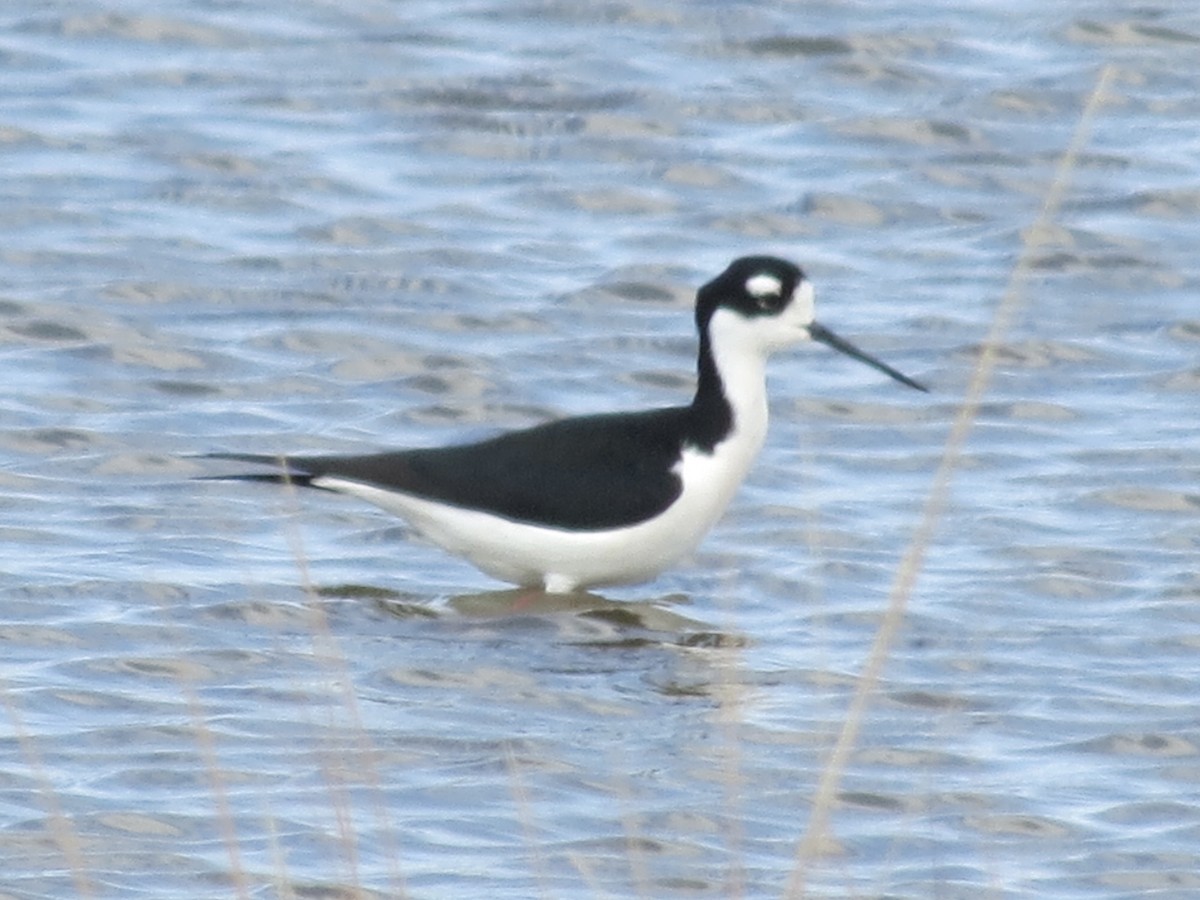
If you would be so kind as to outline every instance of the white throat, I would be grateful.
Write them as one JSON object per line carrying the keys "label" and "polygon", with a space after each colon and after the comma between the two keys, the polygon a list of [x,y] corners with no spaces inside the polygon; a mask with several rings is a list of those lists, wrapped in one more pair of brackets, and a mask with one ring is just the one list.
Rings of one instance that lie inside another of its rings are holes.
{"label": "white throat", "polygon": [[733,433],[721,444],[730,443],[737,451],[731,455],[743,457],[746,471],[764,443],[768,421],[768,404],[766,386],[766,363],[769,350],[764,344],[759,332],[762,323],[747,319],[730,310],[718,308],[709,321],[709,345],[724,395],[731,408],[733,421]]}

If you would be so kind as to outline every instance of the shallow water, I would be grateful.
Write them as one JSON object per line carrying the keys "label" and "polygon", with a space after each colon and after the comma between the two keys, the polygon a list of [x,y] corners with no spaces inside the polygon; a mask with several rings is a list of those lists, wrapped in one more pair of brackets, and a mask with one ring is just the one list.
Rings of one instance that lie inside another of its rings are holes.
{"label": "shallow water", "polygon": [[[260,6],[230,2],[63,2],[0,12],[0,636],[5,727],[0,740],[0,896],[125,896],[780,896],[813,798],[985,334],[1102,65],[1116,67],[1048,244],[1039,251],[935,541],[843,782],[824,856],[804,873],[813,896],[1187,897],[1200,890],[1200,450],[1196,231],[1200,17],[1185,4],[980,2],[955,11],[922,4],[381,3]],[[922,396],[817,347],[773,361],[773,431],[752,480],[696,557],[646,586],[528,604],[355,501],[210,481],[190,454],[430,445],[573,413],[680,402],[691,387],[691,292],[734,256],[766,250],[801,261],[817,286],[820,319],[934,389]]]}

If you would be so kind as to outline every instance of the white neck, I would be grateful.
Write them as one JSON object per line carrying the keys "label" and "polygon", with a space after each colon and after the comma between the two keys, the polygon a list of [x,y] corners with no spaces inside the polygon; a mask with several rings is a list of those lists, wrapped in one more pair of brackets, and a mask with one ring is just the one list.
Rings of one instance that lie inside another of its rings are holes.
{"label": "white neck", "polygon": [[731,444],[732,455],[748,469],[764,442],[768,423],[768,404],[766,386],[766,365],[767,353],[757,335],[754,323],[729,310],[718,309],[709,322],[711,353],[724,395],[732,410],[733,432],[723,443]]}

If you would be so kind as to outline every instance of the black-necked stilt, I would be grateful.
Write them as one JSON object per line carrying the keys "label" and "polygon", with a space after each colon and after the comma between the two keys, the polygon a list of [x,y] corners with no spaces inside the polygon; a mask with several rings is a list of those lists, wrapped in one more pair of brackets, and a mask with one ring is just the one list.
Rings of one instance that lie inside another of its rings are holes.
{"label": "black-necked stilt", "polygon": [[557,594],[590,587],[648,580],[693,549],[726,508],[764,442],[768,417],[764,364],[772,352],[810,338],[868,364],[912,388],[927,389],[813,321],[814,291],[799,267],[775,257],[755,256],[737,259],[698,291],[694,317],[699,335],[698,386],[689,406],[568,418],[465,445],[354,456],[266,456],[217,453],[220,458],[274,466],[274,474],[236,474],[237,479],[290,483],[357,496],[403,517],[422,535],[500,580]]}

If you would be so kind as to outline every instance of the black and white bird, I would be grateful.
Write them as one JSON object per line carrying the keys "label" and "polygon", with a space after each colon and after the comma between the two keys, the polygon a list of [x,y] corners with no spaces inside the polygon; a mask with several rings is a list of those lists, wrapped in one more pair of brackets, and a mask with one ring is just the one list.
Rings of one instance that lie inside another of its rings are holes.
{"label": "black and white bird", "polygon": [[922,392],[927,388],[842,339],[814,320],[814,290],[799,266],[778,258],[754,255],[738,259],[698,291],[694,315],[699,338],[697,388],[691,403],[683,406],[566,418],[469,444],[351,456],[277,456],[213,454],[222,459],[272,466],[273,472],[237,474],[236,479],[292,484],[357,496],[404,518],[419,534],[499,580],[552,593],[649,580],[692,550],[725,510],[764,443],[769,418],[764,367],[771,352],[813,339],[865,363]]}

